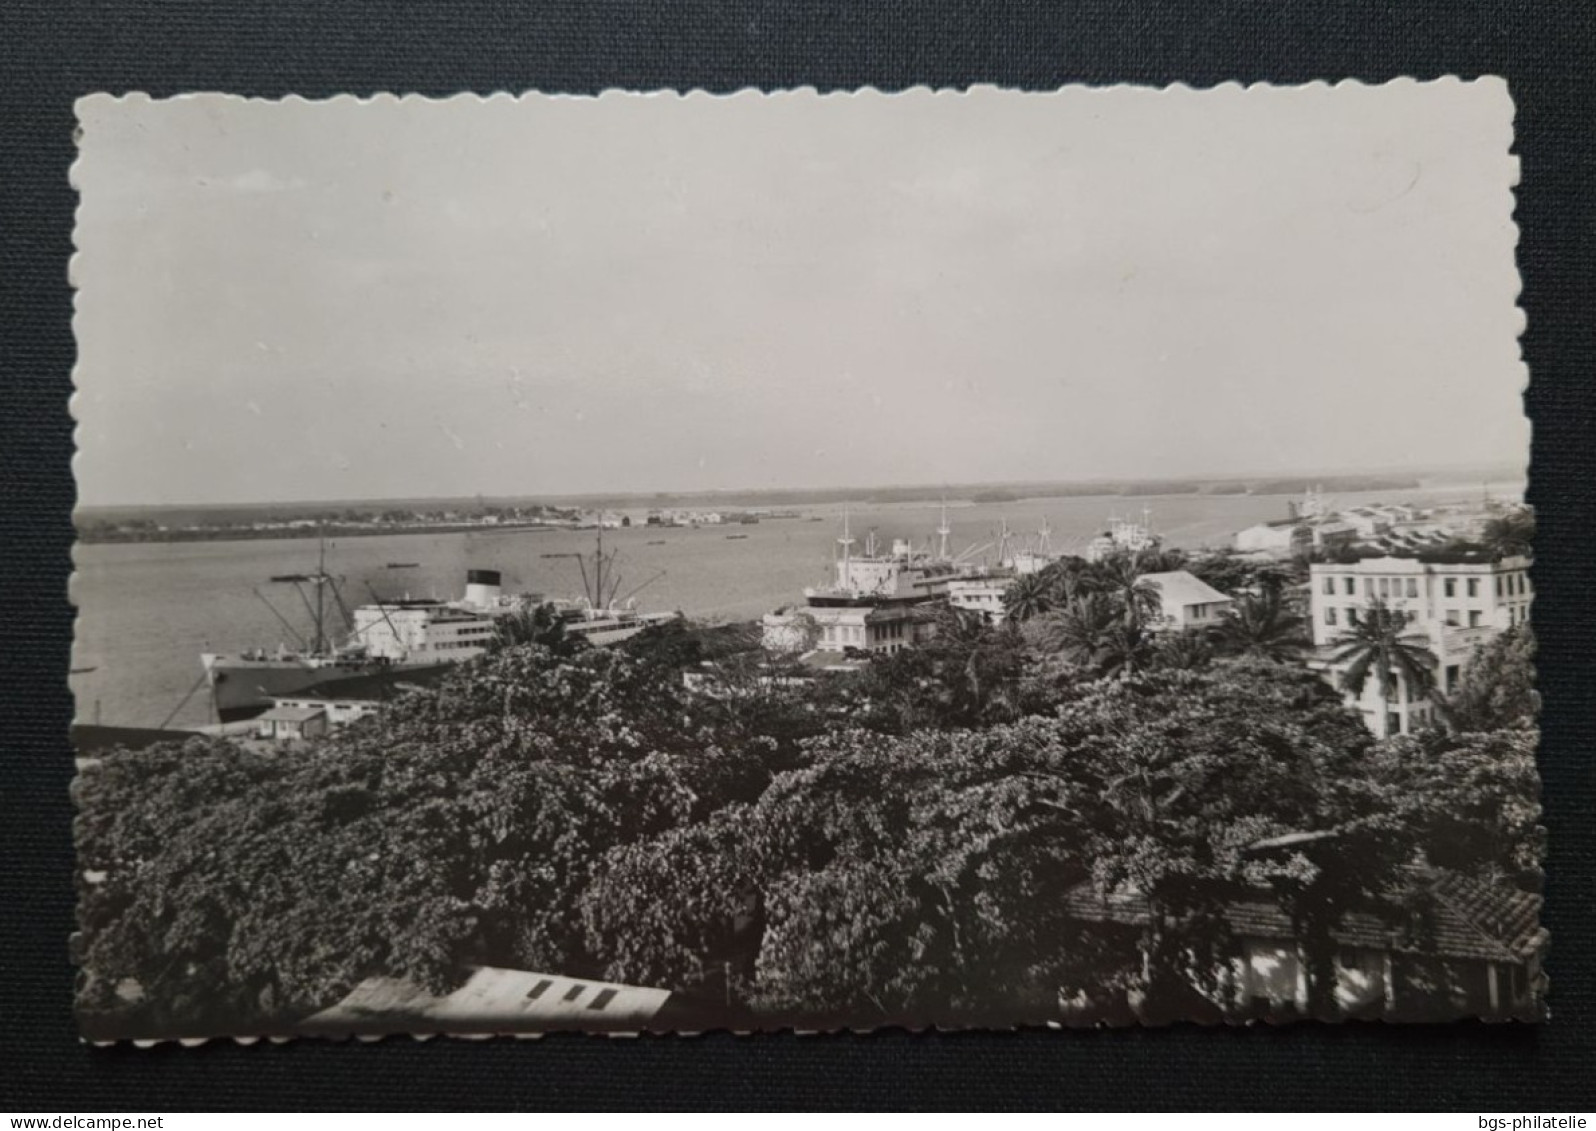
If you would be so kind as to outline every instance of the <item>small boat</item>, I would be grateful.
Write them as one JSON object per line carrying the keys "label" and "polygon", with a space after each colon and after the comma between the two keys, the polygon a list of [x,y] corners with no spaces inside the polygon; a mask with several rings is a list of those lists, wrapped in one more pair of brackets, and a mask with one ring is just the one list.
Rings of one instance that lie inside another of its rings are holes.
{"label": "small boat", "polygon": [[748,535],[744,534],[731,534],[724,536],[729,540],[742,540],[748,538]]}
{"label": "small boat", "polygon": [[389,570],[412,569],[419,568],[421,563],[413,562],[388,562],[385,568]]}
{"label": "small boat", "polygon": [[666,540],[660,539],[662,540],[652,540],[646,543],[648,545],[662,545],[666,544]]}

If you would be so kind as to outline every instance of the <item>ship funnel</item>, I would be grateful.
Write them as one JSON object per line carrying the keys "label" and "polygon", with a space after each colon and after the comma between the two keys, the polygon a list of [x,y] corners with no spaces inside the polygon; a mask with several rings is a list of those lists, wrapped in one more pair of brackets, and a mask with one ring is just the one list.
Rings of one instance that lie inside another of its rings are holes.
{"label": "ship funnel", "polygon": [[463,603],[479,608],[487,609],[496,607],[500,603],[501,589],[501,575],[498,571],[473,569],[468,571],[467,580]]}

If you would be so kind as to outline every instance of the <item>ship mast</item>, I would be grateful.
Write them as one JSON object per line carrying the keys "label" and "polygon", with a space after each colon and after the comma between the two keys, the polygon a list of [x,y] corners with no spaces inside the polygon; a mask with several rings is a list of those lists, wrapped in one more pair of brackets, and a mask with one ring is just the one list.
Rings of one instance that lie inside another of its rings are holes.
{"label": "ship mast", "polygon": [[842,536],[837,539],[838,544],[842,547],[842,585],[844,589],[851,588],[851,548],[855,541],[851,536],[848,506],[844,506],[844,527]]}
{"label": "ship mast", "polygon": [[[271,576],[272,583],[292,584],[313,624],[314,634],[308,643],[311,656],[322,655],[331,651],[331,641],[325,624],[328,611],[326,590],[333,585],[334,580],[328,573],[326,567],[326,540],[324,525],[319,532],[318,563],[316,571],[311,574],[288,574]],[[287,624],[279,612],[257,590],[257,596],[270,607],[279,620]],[[335,586],[332,594],[348,620],[348,613]],[[304,589],[307,584],[315,588],[314,603]]]}
{"label": "ship mast", "polygon": [[948,560],[949,554],[948,539],[951,532],[947,517],[947,505],[945,495],[941,503],[941,520],[936,532],[939,537],[938,559],[942,561]]}
{"label": "ship mast", "polygon": [[316,625],[315,654],[320,655],[327,651],[327,642],[325,630],[326,544],[324,525],[319,531],[319,545],[317,574],[315,579],[316,607],[315,621]]}

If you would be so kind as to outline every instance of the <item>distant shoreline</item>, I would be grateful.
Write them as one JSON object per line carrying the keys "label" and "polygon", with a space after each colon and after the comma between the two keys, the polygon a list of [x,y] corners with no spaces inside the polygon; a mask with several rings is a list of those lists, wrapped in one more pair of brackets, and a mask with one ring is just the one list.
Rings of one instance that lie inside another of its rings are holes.
{"label": "distant shoreline", "polygon": [[[340,521],[329,518],[313,523],[280,504],[275,512],[302,525],[276,524],[260,529],[249,524],[251,507],[177,508],[84,508],[77,516],[79,542],[87,544],[292,540],[318,537],[348,538],[432,534],[503,534],[604,529],[585,512],[583,522],[543,522],[506,518],[495,524],[472,521],[406,522],[358,521],[353,507]],[[1463,484],[1427,484],[1414,476],[1368,476],[1316,480],[1222,481],[1159,483],[1148,481],[1118,485],[1117,490],[1098,485],[1022,485],[945,493],[924,487],[856,492],[818,492],[801,496],[786,492],[767,492],[719,498],[719,506],[758,512],[773,505],[787,507],[884,506],[945,502],[954,506],[1003,504],[1052,499],[1150,500],[1161,497],[1292,497],[1311,487],[1329,494],[1416,491],[1467,486]],[[635,517],[641,512],[694,506],[696,496],[671,496],[667,498],[613,497],[593,509],[590,515],[632,513],[628,529],[649,528]],[[372,503],[371,520],[382,521],[381,509],[391,509],[395,500]],[[547,503],[528,509],[553,509]]]}
{"label": "distant shoreline", "polygon": [[327,524],[319,527],[277,528],[258,530],[243,528],[184,529],[128,532],[124,531],[79,530],[78,541],[87,544],[169,543],[178,542],[239,542],[301,539],[321,537],[345,539],[350,538],[407,535],[471,533],[484,534],[505,534],[579,530],[597,528],[538,524],[506,524],[502,525],[458,524],[377,528],[366,526]]}
{"label": "distant shoreline", "polygon": [[1472,475],[1451,469],[1348,472],[1330,474],[1252,475],[1059,481],[1025,480],[906,485],[873,485],[648,492],[624,490],[583,494],[536,494],[362,498],[221,503],[183,502],[160,504],[82,504],[74,511],[79,521],[117,522],[139,517],[166,518],[167,524],[202,522],[249,522],[267,514],[310,518],[327,511],[379,512],[392,508],[470,513],[481,507],[537,506],[556,511],[634,510],[682,508],[749,509],[852,503],[861,505],[912,502],[970,502],[978,495],[1025,498],[1120,497],[1195,494],[1300,494],[1308,487],[1342,493],[1523,482],[1523,469],[1502,467],[1481,468]]}

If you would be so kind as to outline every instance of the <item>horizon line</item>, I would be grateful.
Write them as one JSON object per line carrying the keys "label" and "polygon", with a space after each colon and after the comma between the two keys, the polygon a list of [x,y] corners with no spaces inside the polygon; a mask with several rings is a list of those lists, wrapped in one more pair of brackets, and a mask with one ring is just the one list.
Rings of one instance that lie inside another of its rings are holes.
{"label": "horizon line", "polygon": [[[1100,476],[1076,478],[985,480],[903,483],[850,484],[839,486],[804,485],[783,487],[755,486],[666,489],[616,489],[589,491],[494,493],[483,492],[443,495],[346,496],[314,498],[243,500],[192,500],[176,502],[75,502],[72,515],[88,510],[296,507],[395,502],[446,502],[464,500],[564,500],[759,495],[763,494],[830,495],[848,492],[989,490],[1002,488],[1158,484],[1166,483],[1201,484],[1255,480],[1373,477],[1385,475],[1458,474],[1469,471],[1501,473],[1508,465],[1459,463],[1348,469],[1277,472],[1259,471],[1136,477]],[[1528,481],[1528,460],[1513,478]]]}

